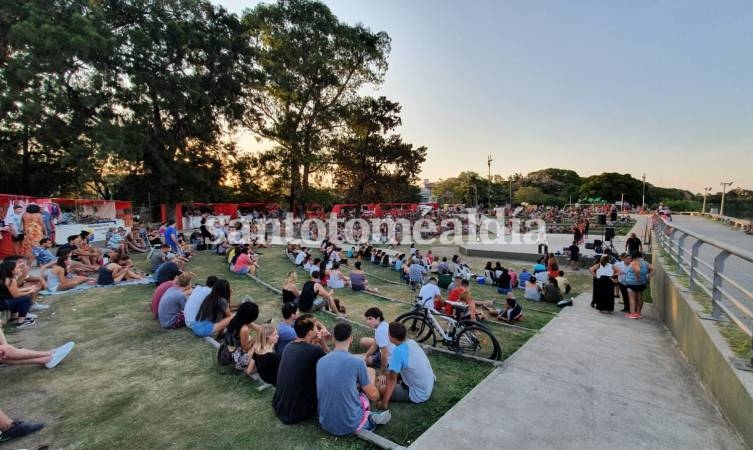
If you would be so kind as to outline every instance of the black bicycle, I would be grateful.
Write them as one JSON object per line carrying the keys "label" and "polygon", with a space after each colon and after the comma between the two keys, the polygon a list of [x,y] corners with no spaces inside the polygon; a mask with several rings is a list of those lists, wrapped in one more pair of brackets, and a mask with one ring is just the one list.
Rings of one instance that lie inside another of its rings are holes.
{"label": "black bicycle", "polygon": [[[397,317],[396,321],[404,324],[406,328],[408,337],[420,343],[429,343],[435,347],[438,341],[452,351],[459,353],[468,354],[487,359],[496,360],[501,359],[501,346],[492,333],[482,324],[473,320],[461,320],[438,312],[432,308],[425,308],[419,299],[417,300],[413,310]],[[452,303],[454,312],[459,313],[467,310],[467,305]]]}

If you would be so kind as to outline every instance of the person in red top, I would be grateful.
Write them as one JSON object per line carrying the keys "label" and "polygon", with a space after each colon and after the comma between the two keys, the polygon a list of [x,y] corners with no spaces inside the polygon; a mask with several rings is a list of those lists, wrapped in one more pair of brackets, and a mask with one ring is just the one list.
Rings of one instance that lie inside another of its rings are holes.
{"label": "person in red top", "polygon": [[459,301],[460,295],[469,289],[469,280],[463,280],[460,282],[460,286],[454,288],[448,293],[447,300],[455,302]]}
{"label": "person in red top", "polygon": [[176,287],[177,286],[176,282],[177,278],[182,272],[181,272],[176,275],[174,279],[161,283],[155,290],[152,297],[151,306],[151,311],[153,314],[154,319],[158,319],[158,314],[159,304],[165,292],[172,287]]}

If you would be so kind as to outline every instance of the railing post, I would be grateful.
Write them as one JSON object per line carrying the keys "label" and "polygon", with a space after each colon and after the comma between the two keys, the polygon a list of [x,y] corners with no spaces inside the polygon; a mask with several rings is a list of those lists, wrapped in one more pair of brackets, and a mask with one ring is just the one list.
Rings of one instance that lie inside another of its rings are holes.
{"label": "railing post", "polygon": [[692,247],[692,251],[690,273],[690,279],[689,286],[691,290],[695,288],[696,281],[695,283],[697,264],[697,260],[699,252],[699,249],[703,243],[702,241],[696,240]]}
{"label": "railing post", "polygon": [[722,283],[722,279],[720,275],[723,273],[725,261],[730,254],[729,252],[723,250],[714,258],[714,268],[712,292],[712,317],[717,320],[719,320],[721,316],[721,308],[718,306],[722,299],[722,293],[720,290],[720,286]]}
{"label": "railing post", "polygon": [[683,234],[678,240],[678,268],[681,268],[684,256],[684,245],[685,241],[688,236],[686,236],[688,235],[683,233]]}
{"label": "railing post", "polygon": [[[669,232],[667,236],[668,240],[668,252],[671,259],[679,266],[679,259],[673,254],[674,234],[676,230],[672,227],[670,227]],[[665,227],[665,234],[666,232],[666,225]],[[674,251],[677,252],[677,250]]]}

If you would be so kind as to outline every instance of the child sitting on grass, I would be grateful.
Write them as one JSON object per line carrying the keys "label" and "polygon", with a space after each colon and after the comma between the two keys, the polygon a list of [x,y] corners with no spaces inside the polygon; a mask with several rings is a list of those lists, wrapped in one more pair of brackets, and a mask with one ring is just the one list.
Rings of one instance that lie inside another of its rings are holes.
{"label": "child sitting on grass", "polygon": [[508,293],[506,299],[506,304],[504,308],[498,310],[490,304],[481,305],[484,309],[496,316],[497,320],[507,322],[509,323],[521,320],[523,316],[522,307],[517,302],[512,293]]}

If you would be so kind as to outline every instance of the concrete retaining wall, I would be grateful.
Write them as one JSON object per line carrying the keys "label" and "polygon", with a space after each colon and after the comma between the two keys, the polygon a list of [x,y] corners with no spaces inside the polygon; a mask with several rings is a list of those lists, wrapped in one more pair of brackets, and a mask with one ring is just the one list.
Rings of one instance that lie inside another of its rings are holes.
{"label": "concrete retaining wall", "polygon": [[658,257],[654,263],[657,272],[651,282],[651,291],[654,307],[673,334],[681,350],[697,371],[702,381],[712,394],[726,417],[739,433],[749,448],[753,448],[753,372],[740,371],[731,365],[730,360],[735,357],[714,322],[699,317],[703,312],[703,307],[693,299],[693,295],[683,288],[669,268],[662,266]]}

